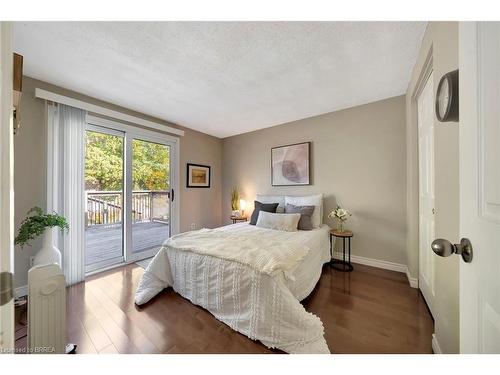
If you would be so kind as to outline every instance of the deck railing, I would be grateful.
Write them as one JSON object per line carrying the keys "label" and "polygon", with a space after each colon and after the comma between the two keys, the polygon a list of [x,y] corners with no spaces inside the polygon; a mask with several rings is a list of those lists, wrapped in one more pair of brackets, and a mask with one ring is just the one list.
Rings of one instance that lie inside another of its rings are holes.
{"label": "deck railing", "polygon": [[[86,191],[86,227],[105,224],[117,224],[122,222],[123,193],[120,191]],[[168,223],[169,219],[169,210],[170,196],[169,191],[147,190],[139,190],[137,191],[132,191],[132,223],[139,222],[155,221]]]}

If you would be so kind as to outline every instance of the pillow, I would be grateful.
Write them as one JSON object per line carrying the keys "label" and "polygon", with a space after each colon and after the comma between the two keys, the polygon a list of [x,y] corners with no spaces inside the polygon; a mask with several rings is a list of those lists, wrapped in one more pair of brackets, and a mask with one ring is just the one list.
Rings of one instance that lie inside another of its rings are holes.
{"label": "pillow", "polygon": [[315,228],[319,228],[322,222],[323,212],[323,194],[317,194],[319,195],[301,196],[285,196],[285,204],[291,204],[297,206],[307,206],[311,205],[316,206],[312,215],[312,226]]}
{"label": "pillow", "polygon": [[270,212],[275,213],[278,206],[278,203],[270,203],[268,204],[262,203],[258,201],[254,201],[254,210],[251,216],[250,225],[256,225],[260,210],[261,211],[266,212]]}
{"label": "pillow", "polygon": [[257,194],[256,199],[258,201],[264,203],[279,203],[278,207],[276,211],[278,213],[284,213],[285,200],[285,196],[281,195],[267,195]]}
{"label": "pillow", "polygon": [[277,230],[286,231],[290,232],[297,231],[298,223],[300,219],[301,215],[298,213],[287,214],[279,213],[272,213],[261,211],[258,217],[256,226],[258,227]]}
{"label": "pillow", "polygon": [[316,206],[297,206],[289,204],[285,204],[285,214],[292,213],[298,213],[301,215],[298,224],[298,230],[313,230],[312,221],[312,215]]}

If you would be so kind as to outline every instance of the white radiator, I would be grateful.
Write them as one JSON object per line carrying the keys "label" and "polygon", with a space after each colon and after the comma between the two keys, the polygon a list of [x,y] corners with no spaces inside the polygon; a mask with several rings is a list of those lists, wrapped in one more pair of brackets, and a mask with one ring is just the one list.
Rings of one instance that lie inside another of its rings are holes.
{"label": "white radiator", "polygon": [[30,269],[28,275],[28,353],[54,353],[61,354],[65,353],[66,347],[66,296],[65,277],[60,267],[56,264],[36,266]]}

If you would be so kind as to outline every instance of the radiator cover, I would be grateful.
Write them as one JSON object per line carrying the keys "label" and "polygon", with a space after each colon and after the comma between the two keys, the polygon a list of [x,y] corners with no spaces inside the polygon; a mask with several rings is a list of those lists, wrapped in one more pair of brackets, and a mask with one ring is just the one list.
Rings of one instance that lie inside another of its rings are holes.
{"label": "radiator cover", "polygon": [[66,294],[65,277],[60,267],[56,264],[42,265],[31,268],[28,273],[28,353],[34,353],[47,354],[52,353],[57,354],[61,354],[65,353],[66,348]]}

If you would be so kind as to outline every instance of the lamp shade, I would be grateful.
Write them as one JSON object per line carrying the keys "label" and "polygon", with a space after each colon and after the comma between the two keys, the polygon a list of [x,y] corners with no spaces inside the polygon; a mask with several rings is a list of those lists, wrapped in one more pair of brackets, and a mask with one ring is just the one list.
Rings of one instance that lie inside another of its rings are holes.
{"label": "lamp shade", "polygon": [[240,199],[240,208],[241,210],[245,210],[246,206],[246,201],[244,199]]}

